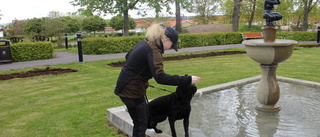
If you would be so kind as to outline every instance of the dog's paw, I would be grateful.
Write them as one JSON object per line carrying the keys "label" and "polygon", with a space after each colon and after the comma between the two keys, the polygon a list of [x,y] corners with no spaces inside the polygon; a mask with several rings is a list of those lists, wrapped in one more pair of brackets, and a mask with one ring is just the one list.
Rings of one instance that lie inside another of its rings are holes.
{"label": "dog's paw", "polygon": [[155,132],[158,133],[162,133],[162,130],[161,130],[154,128]]}

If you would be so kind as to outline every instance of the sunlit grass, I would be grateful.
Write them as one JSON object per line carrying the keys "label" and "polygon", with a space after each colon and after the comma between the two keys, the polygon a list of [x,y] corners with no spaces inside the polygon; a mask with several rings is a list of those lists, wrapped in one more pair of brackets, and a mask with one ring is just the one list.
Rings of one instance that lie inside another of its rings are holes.
{"label": "sunlit grass", "polygon": [[[109,60],[79,63],[73,63],[49,66],[52,68],[70,68],[79,70],[78,72],[55,75],[40,76],[27,78],[18,78],[4,81],[0,81],[0,136],[6,137],[37,136],[55,136],[68,137],[91,136],[124,136],[118,134],[116,130],[108,126],[106,119],[106,109],[118,106],[123,105],[119,98],[113,93],[117,78],[121,68],[116,68],[105,65],[112,62],[123,60],[121,58],[116,60]],[[254,76],[260,75],[261,71],[259,64],[250,59],[246,54],[240,54],[236,55],[232,55],[202,58],[198,58],[176,61],[165,61],[165,72],[169,74],[186,75],[184,74],[201,76],[202,80],[197,86],[201,88]],[[292,56],[287,61],[280,63],[276,75],[281,76],[320,82],[320,48],[298,48],[301,50],[295,50]],[[149,99],[168,94],[168,92],[164,92],[153,88],[149,88],[147,93]],[[0,71],[0,74],[6,74],[31,70],[34,68],[25,68],[16,70]],[[157,84],[154,80],[150,80],[150,84],[173,91],[176,87]],[[245,51],[242,47],[237,50]],[[236,49],[227,49],[231,51]],[[36,68],[45,68],[46,66]]]}

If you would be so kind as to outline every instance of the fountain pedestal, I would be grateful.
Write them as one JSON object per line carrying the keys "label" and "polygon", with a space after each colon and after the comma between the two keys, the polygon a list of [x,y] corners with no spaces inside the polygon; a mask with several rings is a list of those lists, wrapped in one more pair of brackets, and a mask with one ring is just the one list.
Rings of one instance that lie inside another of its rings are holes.
{"label": "fountain pedestal", "polygon": [[258,104],[256,105],[256,109],[264,111],[278,111],[280,110],[280,106],[276,104],[278,101],[280,97],[280,91],[276,76],[276,70],[278,66],[279,65],[263,65],[261,64],[260,66],[262,70],[262,73],[260,81],[258,85],[258,88],[256,97],[260,104]]}
{"label": "fountain pedestal", "polygon": [[278,64],[286,60],[291,56],[293,52],[293,48],[298,42],[293,40],[272,39],[268,42],[264,41],[264,39],[255,39],[253,40],[246,40],[242,42],[246,47],[246,51],[249,57],[255,61],[261,64],[260,66],[262,70],[262,75],[258,85],[257,92],[257,100],[260,102],[256,105],[256,109],[264,111],[271,111],[275,112],[280,110],[280,106],[276,104],[278,102],[280,95],[280,91],[276,76],[276,71]]}

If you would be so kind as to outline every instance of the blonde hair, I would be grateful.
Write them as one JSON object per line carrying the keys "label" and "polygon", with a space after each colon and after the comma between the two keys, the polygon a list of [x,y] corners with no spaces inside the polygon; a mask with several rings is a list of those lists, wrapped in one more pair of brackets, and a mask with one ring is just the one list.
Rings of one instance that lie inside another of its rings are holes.
{"label": "blonde hair", "polygon": [[160,41],[162,37],[163,39],[165,36],[164,31],[165,33],[165,26],[164,26],[160,24],[154,24],[150,26],[149,26],[146,32],[146,38],[151,44],[155,44],[160,45]]}

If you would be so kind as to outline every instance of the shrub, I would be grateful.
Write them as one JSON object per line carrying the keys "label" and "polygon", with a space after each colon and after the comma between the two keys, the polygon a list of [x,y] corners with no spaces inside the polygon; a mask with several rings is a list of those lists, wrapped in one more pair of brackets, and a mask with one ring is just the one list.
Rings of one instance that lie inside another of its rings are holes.
{"label": "shrub", "polygon": [[82,43],[83,45],[83,53],[86,54],[100,54],[119,53],[128,52],[132,47],[136,45],[136,43],[144,38],[144,36],[137,36],[135,37],[123,37],[105,38],[91,38],[83,39]]}
{"label": "shrub", "polygon": [[241,43],[242,40],[241,33],[233,32],[224,32],[222,33],[211,33],[193,34],[181,34],[179,38],[181,39],[180,47],[196,47],[214,45],[219,45],[232,44]]}
{"label": "shrub", "polygon": [[[83,39],[82,44],[83,42],[83,53],[86,54],[100,54],[119,53],[128,52],[132,47],[136,45],[137,42],[145,38],[143,37],[145,36],[134,36],[130,37],[120,37],[98,38],[89,38]],[[179,38],[180,38],[181,44],[180,42],[180,47],[196,47],[212,45],[216,45],[231,44],[240,43],[242,39],[240,33],[232,33],[228,32],[230,33],[214,33],[192,34],[181,34]]]}
{"label": "shrub", "polygon": [[[144,36],[132,36],[130,37],[120,37],[98,38],[89,38],[83,39],[83,48],[84,54],[100,54],[119,53],[128,52],[132,47],[136,45],[136,43],[144,38]],[[185,33],[178,35],[181,42],[180,45],[181,48],[192,47],[196,47],[216,45],[238,44],[242,42],[242,37],[241,32],[221,32],[217,33],[216,32],[212,33],[205,33],[197,34]],[[315,41],[317,36],[316,32],[277,32],[277,39],[289,39],[299,41]]]}
{"label": "shrub", "polygon": [[276,37],[279,39],[289,39],[299,41],[316,41],[317,39],[317,32],[315,31],[311,32],[277,32]]}
{"label": "shrub", "polygon": [[23,43],[19,43],[13,44],[10,46],[12,59],[13,62],[29,61],[33,60],[37,60],[48,59],[53,58],[53,50],[54,44],[53,44],[50,42],[21,42]]}

